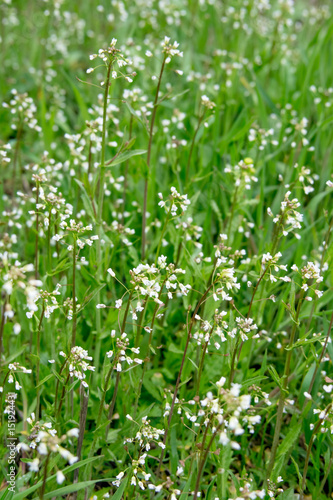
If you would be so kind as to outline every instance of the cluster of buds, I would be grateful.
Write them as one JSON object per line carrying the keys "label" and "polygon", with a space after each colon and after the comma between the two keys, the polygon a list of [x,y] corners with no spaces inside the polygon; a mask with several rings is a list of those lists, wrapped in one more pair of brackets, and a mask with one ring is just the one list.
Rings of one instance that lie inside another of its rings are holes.
{"label": "cluster of buds", "polygon": [[288,270],[287,266],[282,264],[277,264],[278,260],[282,257],[282,252],[277,252],[273,257],[269,252],[262,255],[262,267],[267,269],[269,273],[269,278],[272,283],[277,282],[277,278],[278,279],[285,282],[290,282],[291,278],[288,276],[280,276],[276,277],[272,272],[273,269],[276,273],[280,270],[287,272]]}
{"label": "cluster of buds", "polygon": [[177,41],[173,42],[175,43],[170,43],[170,37],[165,36],[164,40],[161,42],[162,50],[162,51],[166,56],[165,62],[168,64],[173,56],[183,57],[183,52],[182,52],[178,49],[179,45]]}
{"label": "cluster of buds", "polygon": [[237,326],[230,331],[228,331],[228,335],[232,338],[234,338],[239,335],[242,341],[244,341],[248,340],[250,335],[250,338],[259,338],[259,334],[254,334],[252,333],[259,329],[258,328],[251,318],[246,318],[236,317],[236,322]]}
{"label": "cluster of buds", "polygon": [[32,98],[28,97],[28,93],[19,94],[16,89],[11,89],[11,100],[7,103],[3,102],[3,107],[9,109],[16,121],[12,123],[11,128],[15,130],[18,128],[18,124],[22,127],[24,123],[31,129],[33,129],[38,132],[42,131],[41,127],[39,126],[35,115],[37,111],[36,105],[34,103]]}
{"label": "cluster of buds", "polygon": [[249,130],[249,134],[248,138],[249,142],[254,142],[258,144],[258,149],[261,151],[265,149],[269,144],[273,144],[271,145],[276,146],[279,144],[277,140],[273,139],[274,135],[274,129],[272,128],[266,130],[262,128],[256,127],[255,125]]}
{"label": "cluster of buds", "polygon": [[303,220],[303,215],[296,210],[300,207],[299,201],[295,198],[291,200],[289,198],[291,193],[289,190],[285,195],[284,200],[281,202],[280,213],[275,217],[270,208],[266,209],[269,216],[273,217],[273,222],[278,225],[278,231],[282,231],[281,232],[283,236],[287,236],[291,232],[293,232],[296,238],[299,239],[301,238],[299,234],[294,231],[300,229],[301,229],[301,223]]}
{"label": "cluster of buds", "polygon": [[[227,330],[229,324],[223,319],[227,315],[226,311],[219,312],[216,308],[215,312],[212,325],[209,321],[204,320],[197,314],[195,317],[196,320],[200,322],[200,330],[194,333],[193,337],[196,341],[198,345],[202,345],[204,342],[208,347],[211,343],[211,340],[214,335],[216,335],[222,343],[227,340],[224,334],[223,330]],[[213,346],[217,349],[221,348],[219,342],[215,341]]]}
{"label": "cluster of buds", "polygon": [[[49,318],[54,311],[59,308],[59,304],[57,298],[61,294],[60,289],[61,285],[57,284],[55,289],[51,293],[41,289],[38,294],[34,301],[35,304],[40,300],[42,301],[44,309],[44,317]],[[33,312],[31,311],[27,313],[27,318],[32,318]]]}
{"label": "cluster of buds", "polygon": [[[161,491],[163,485],[157,486],[150,482],[151,474],[146,471],[147,452],[151,449],[152,445],[165,448],[162,439],[165,432],[163,429],[158,429],[152,426],[146,416],[141,419],[141,423],[136,422],[128,413],[126,418],[139,426],[139,429],[134,437],[126,438],[124,442],[126,451],[128,451],[128,445],[135,445],[139,447],[138,459],[131,458],[131,486],[138,486],[142,490],[149,489],[157,492]],[[121,472],[116,476],[116,480],[111,483],[117,487],[119,487],[121,481],[125,474],[125,472]]]}
{"label": "cluster of buds", "polygon": [[245,188],[247,190],[251,190],[251,182],[258,182],[258,178],[255,175],[254,161],[250,158],[246,158],[240,161],[237,165],[233,166],[229,165],[223,170],[227,173],[231,173],[234,178],[234,183],[237,189],[241,189]]}
{"label": "cluster of buds", "polygon": [[[112,78],[115,79],[119,77],[123,77],[129,82],[133,81],[132,77],[135,76],[135,73],[124,75],[120,70],[122,67],[127,66],[129,62],[122,53],[121,50],[116,48],[117,39],[113,38],[108,48],[104,49],[99,49],[98,53],[90,55],[90,60],[93,60],[97,58],[101,59],[105,64],[107,66],[112,65],[116,63],[118,67],[118,70],[113,69],[111,73]],[[86,73],[92,73],[95,68],[88,68]]]}
{"label": "cluster of buds", "polygon": [[[302,279],[301,289],[305,292],[309,290],[313,290],[316,296],[320,298],[324,293],[318,289],[316,285],[319,285],[323,280],[323,276],[321,276],[321,271],[319,263],[309,262],[300,270],[295,264],[292,266],[292,270],[300,275]],[[312,299],[309,295],[304,298],[309,301],[312,301]]]}
{"label": "cluster of buds", "polygon": [[[240,283],[237,282],[237,277],[233,274],[235,274],[235,270],[232,266],[232,268],[224,268],[217,273],[217,281],[220,288],[214,288],[213,298],[216,302],[220,299],[228,301],[232,300],[232,298],[228,292],[235,290],[240,290]],[[226,287],[227,293],[225,290]]]}
{"label": "cluster of buds", "polygon": [[[27,441],[18,443],[17,448],[16,446],[18,452],[22,450],[28,454],[32,450],[36,450],[40,456],[46,456],[52,453],[57,453],[71,465],[78,461],[78,457],[75,456],[69,451],[62,446],[63,442],[72,438],[78,438],[79,434],[79,428],[70,429],[67,433],[60,437],[57,436],[57,431],[52,428],[52,424],[48,422],[35,421],[35,415],[33,412],[30,417],[26,420],[31,427],[27,439]],[[39,470],[41,460],[40,457],[36,457],[27,463],[31,472],[38,472]],[[65,477],[61,471],[57,471],[57,481],[60,485],[65,479]]]}
{"label": "cluster of buds", "polygon": [[92,357],[88,355],[88,351],[78,346],[74,346],[71,350],[68,356],[61,350],[60,355],[66,358],[66,362],[65,362],[69,372],[69,376],[72,378],[77,378],[85,388],[89,386],[85,380],[87,371],[94,371],[95,367],[88,364],[87,361],[91,361]]}
{"label": "cluster of buds", "polygon": [[[92,246],[93,242],[98,239],[98,235],[94,235],[89,238],[78,238],[78,234],[79,235],[88,231],[92,231],[92,225],[84,226],[81,221],[77,222],[73,219],[70,218],[69,225],[65,219],[59,224],[63,232],[60,234],[56,234],[52,237],[55,241],[59,241],[63,239],[66,235],[71,234],[76,238],[76,243],[79,249],[84,249],[85,245]],[[73,250],[73,245],[68,245],[68,250],[71,251]]]}
{"label": "cluster of buds", "polygon": [[215,108],[216,104],[212,101],[205,95],[202,95],[201,98],[201,104],[203,107],[208,109],[211,110]]}
{"label": "cluster of buds", "polygon": [[[120,337],[116,339],[116,348],[115,359],[117,360],[116,367],[116,371],[119,372],[123,371],[122,363],[127,363],[128,366],[130,366],[134,363],[137,365],[141,365],[143,362],[143,360],[137,357],[132,358],[133,354],[137,354],[136,355],[140,354],[140,347],[129,347],[130,342],[126,333],[124,331]],[[111,350],[106,354],[109,358],[114,354]],[[127,355],[129,351],[130,355]]]}
{"label": "cluster of buds", "polygon": [[[177,215],[182,215],[187,209],[190,204],[190,200],[188,198],[186,194],[182,195],[178,193],[175,187],[171,187],[171,193],[168,200],[164,200],[161,192],[158,195],[161,201],[157,204],[161,207],[164,207],[167,214],[170,210],[171,216],[176,217]],[[177,212],[179,208],[182,213],[178,214]]]}

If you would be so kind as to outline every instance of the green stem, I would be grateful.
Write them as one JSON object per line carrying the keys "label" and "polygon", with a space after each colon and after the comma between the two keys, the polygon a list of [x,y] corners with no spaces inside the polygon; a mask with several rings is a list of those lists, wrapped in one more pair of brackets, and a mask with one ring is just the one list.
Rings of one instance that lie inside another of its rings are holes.
{"label": "green stem", "polygon": [[[97,275],[99,279],[102,279],[102,267],[101,248],[102,226],[104,191],[105,167],[106,137],[106,126],[108,97],[110,86],[110,78],[113,61],[113,59],[111,59],[108,65],[107,75],[105,83],[104,101],[103,108],[103,118],[102,133],[101,154],[100,171],[99,180],[98,204],[97,219],[97,233],[98,237],[97,244]],[[96,308],[96,325],[97,335],[94,359],[95,373],[98,374],[100,360],[101,340],[101,310]],[[101,294],[99,289],[96,298],[96,304],[101,303]]]}
{"label": "green stem", "polygon": [[204,361],[206,354],[206,353],[211,336],[212,335],[215,324],[214,323],[209,333],[209,338],[206,342],[203,347],[198,373],[197,383],[196,392],[196,396],[200,395],[199,394],[201,378],[203,369]]}
{"label": "green stem", "polygon": [[193,499],[193,500],[197,500],[200,484],[202,473],[212,444],[218,432],[223,424],[220,424],[216,429],[211,438],[206,449],[204,454],[201,459],[201,460],[197,474],[197,478],[195,488]]}
{"label": "green stem", "polygon": [[73,311],[72,335],[71,345],[72,349],[75,345],[76,341],[77,317],[76,306],[76,236],[74,236],[73,247],[72,260],[73,258],[72,280],[73,281],[72,286],[72,291]]}
{"label": "green stem", "polygon": [[165,67],[166,55],[164,55],[157,86],[153,107],[152,117],[151,120],[149,134],[149,139],[147,153],[147,163],[148,171],[146,175],[144,190],[143,210],[142,217],[142,237],[141,258],[143,262],[145,259],[146,233],[146,215],[147,207],[148,185],[148,177],[150,168],[151,152],[153,135],[153,131],[158,105],[158,100],[161,83],[163,72]]}
{"label": "green stem", "polygon": [[[202,303],[206,298],[209,292],[215,283],[212,283],[207,289],[198,302],[195,310],[192,316],[189,327],[187,337],[180,368],[177,379],[174,392],[169,414],[167,426],[164,433],[163,444],[166,445],[168,434],[170,428],[175,402],[178,392],[180,382],[185,361],[189,344],[191,338],[191,334],[195,319],[195,317]],[[164,449],[162,449],[159,461],[159,467],[158,465],[157,475],[159,475],[164,456]]]}
{"label": "green stem", "polygon": [[38,235],[39,227],[39,214],[37,206],[39,201],[39,183],[37,180],[36,185],[36,224],[35,228],[36,232],[35,239],[35,279],[39,278],[38,277],[38,241],[39,233]]}
{"label": "green stem", "polygon": [[167,214],[162,230],[158,245],[156,253],[155,262],[155,266],[157,265],[160,249],[165,232],[166,228],[170,218],[171,213],[172,203],[170,203],[170,207]]}
{"label": "green stem", "polygon": [[229,240],[231,229],[232,221],[234,214],[236,204],[238,189],[239,186],[236,186],[233,197],[230,216],[229,221],[227,233],[228,240]]}
{"label": "green stem", "polygon": [[143,327],[143,323],[147,306],[148,304],[148,299],[146,299],[143,309],[140,314],[137,328],[137,332],[136,336],[135,345],[136,349],[139,345],[140,335]]}
{"label": "green stem", "polygon": [[63,401],[64,400],[66,387],[70,377],[69,373],[64,384],[61,396],[57,413],[57,419],[60,415],[60,412],[62,407]]}
{"label": "green stem", "polygon": [[[125,223],[126,200],[126,198],[128,181],[128,177],[129,161],[128,159],[125,165],[124,179],[123,196],[123,204],[122,221],[123,226]],[[132,137],[133,120],[133,116],[131,113],[129,128],[129,134],[128,141],[130,141]]]}
{"label": "green stem", "polygon": [[47,476],[47,470],[51,452],[49,452],[46,458],[45,464],[44,467],[43,481],[41,489],[39,495],[40,500],[43,500],[44,498],[45,489]]}
{"label": "green stem", "polygon": [[40,338],[42,322],[44,317],[45,308],[45,304],[43,300],[43,304],[42,311],[38,327],[37,334],[37,355],[36,376],[36,392],[37,396],[36,411],[36,420],[39,420],[40,406],[40,389],[39,385],[40,371]]}
{"label": "green stem", "polygon": [[[306,477],[309,463],[312,446],[315,438],[321,426],[324,419],[322,417],[317,423],[315,427],[311,436],[310,441],[308,445],[307,450],[305,462],[303,473],[301,489],[300,493],[299,500],[303,500],[304,496],[304,492],[306,484]],[[332,404],[330,404],[326,409],[325,413],[325,417],[329,414],[331,407],[332,409]]]}
{"label": "green stem", "polygon": [[0,370],[2,366],[2,358],[3,340],[3,336],[5,321],[5,315],[7,300],[7,294],[5,294],[5,296],[2,308],[2,312],[0,330]]}
{"label": "green stem", "polygon": [[274,466],[277,449],[279,441],[281,426],[282,426],[284,405],[286,396],[285,394],[288,388],[288,381],[290,373],[290,367],[292,355],[292,347],[294,343],[299,317],[301,306],[303,300],[304,292],[302,289],[301,292],[298,303],[296,313],[294,325],[292,330],[287,353],[284,371],[283,384],[283,388],[280,393],[280,396],[278,404],[277,417],[274,433],[273,442],[271,450],[270,460],[267,469],[266,478],[269,479]]}

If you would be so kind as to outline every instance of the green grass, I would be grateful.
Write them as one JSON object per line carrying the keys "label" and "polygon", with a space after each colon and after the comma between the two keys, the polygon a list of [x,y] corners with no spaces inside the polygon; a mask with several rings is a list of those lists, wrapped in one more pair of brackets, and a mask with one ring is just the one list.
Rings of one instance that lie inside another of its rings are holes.
{"label": "green grass", "polygon": [[[332,335],[332,246],[333,82],[331,73],[333,21],[331,6],[322,2],[239,0],[201,2],[194,0],[100,2],[11,0],[0,4],[2,70],[0,119],[1,215],[0,264],[1,314],[0,327],[1,465],[0,500],[66,497],[70,499],[232,499],[237,498],[324,499],[332,497],[333,361]],[[88,57],[110,47],[104,61]],[[12,441],[17,445],[13,460],[8,446]],[[11,393],[18,394],[13,408],[9,406]],[[127,60],[128,64],[119,68],[118,60]]]}

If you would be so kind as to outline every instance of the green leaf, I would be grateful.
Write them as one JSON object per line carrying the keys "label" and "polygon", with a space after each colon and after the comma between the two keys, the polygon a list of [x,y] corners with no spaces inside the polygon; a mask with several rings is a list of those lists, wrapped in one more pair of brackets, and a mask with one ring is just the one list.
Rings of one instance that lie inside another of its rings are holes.
{"label": "green leaf", "polygon": [[277,481],[276,480],[279,475],[287,459],[293,448],[295,443],[298,439],[302,428],[302,422],[298,422],[297,424],[291,425],[287,434],[283,440],[278,448],[276,456],[276,462],[273,471],[272,475],[273,481]]}
{"label": "green leaf", "polygon": [[174,343],[170,343],[169,347],[168,348],[169,351],[176,354],[183,354],[183,350],[179,349]]}
{"label": "green leaf", "polygon": [[317,342],[317,341],[321,342],[325,340],[326,336],[324,335],[319,336],[310,338],[304,338],[300,339],[296,342],[290,347],[285,347],[285,350],[291,350],[296,348],[302,346]]}
{"label": "green leaf", "polygon": [[288,488],[290,489],[286,490],[277,497],[277,500],[294,500],[300,496],[298,494],[296,498],[296,496],[293,488]]}
{"label": "green leaf", "polygon": [[127,477],[125,477],[122,482],[118,489],[117,490],[111,498],[110,500],[121,500],[122,498],[123,493],[126,487],[126,482],[127,484],[126,478]]}
{"label": "green leaf", "polygon": [[147,150],[137,149],[139,150],[134,150],[125,152],[118,155],[115,159],[111,160],[110,159],[110,163],[106,162],[105,166],[108,167],[112,167],[119,164],[124,162],[134,156],[141,155],[147,153]]}
{"label": "green leaf", "polygon": [[273,365],[269,365],[268,370],[271,375],[278,386],[282,389],[283,387],[282,380],[278,374],[274,366]]}
{"label": "green leaf", "polygon": [[54,377],[54,376],[53,372],[52,374],[50,374],[43,379],[35,388],[40,387],[42,385],[48,380],[53,377]]}
{"label": "green leaf", "polygon": [[81,197],[86,211],[92,220],[96,220],[96,217],[93,208],[91,199],[88,194],[84,186],[83,182],[82,182],[75,178],[75,182],[77,183],[80,188],[82,193]]}
{"label": "green leaf", "polygon": [[44,499],[68,495],[70,493],[72,493],[88,487],[102,481],[112,481],[116,479],[114,478],[102,478],[102,479],[86,481],[81,482],[72,484],[69,485],[50,492],[45,494],[44,495]]}
{"label": "green leaf", "polygon": [[55,269],[47,273],[48,276],[53,276],[65,270],[70,268],[72,264],[69,260],[68,258],[64,258],[56,267]]}

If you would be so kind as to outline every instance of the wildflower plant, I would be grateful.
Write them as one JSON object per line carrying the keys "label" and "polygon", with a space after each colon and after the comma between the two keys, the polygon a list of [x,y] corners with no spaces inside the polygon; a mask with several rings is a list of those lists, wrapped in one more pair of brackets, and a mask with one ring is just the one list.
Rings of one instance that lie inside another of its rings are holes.
{"label": "wildflower plant", "polygon": [[5,498],[139,499],[282,499],[332,497],[332,396],[333,392],[332,315],[332,84],[329,71],[332,6],[329,2],[278,0],[141,1],[81,2],[68,0],[36,2],[5,0],[0,6],[2,69],[0,126],[0,443],[3,478],[0,489]]}

